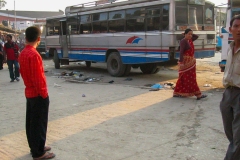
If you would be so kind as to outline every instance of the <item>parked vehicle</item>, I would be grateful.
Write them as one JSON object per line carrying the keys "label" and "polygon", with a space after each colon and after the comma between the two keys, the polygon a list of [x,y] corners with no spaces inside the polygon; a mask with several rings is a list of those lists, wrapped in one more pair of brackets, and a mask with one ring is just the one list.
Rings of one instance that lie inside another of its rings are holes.
{"label": "parked vehicle", "polygon": [[212,57],[215,55],[216,41],[216,35],[214,19],[214,4],[208,1],[168,0],[161,1],[157,0],[124,0],[103,0],[72,6],[66,7],[65,12],[66,16],[50,17],[46,19],[46,45],[47,53],[54,56],[55,68],[60,68],[60,65],[67,65],[73,61],[85,61],[87,66],[90,67],[92,62],[99,62],[106,63],[108,72],[113,76],[124,76],[128,75],[132,67],[136,68],[140,67],[141,71],[146,74],[153,74],[159,72],[158,65],[161,62],[176,62],[179,57],[179,43],[183,36],[182,34],[186,28],[190,28],[200,37],[194,42],[195,48],[195,58],[201,58]]}

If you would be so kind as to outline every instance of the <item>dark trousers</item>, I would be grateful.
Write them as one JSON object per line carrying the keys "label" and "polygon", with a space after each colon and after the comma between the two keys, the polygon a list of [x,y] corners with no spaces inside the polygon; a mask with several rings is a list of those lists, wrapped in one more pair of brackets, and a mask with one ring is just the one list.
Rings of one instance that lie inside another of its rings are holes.
{"label": "dark trousers", "polygon": [[14,80],[15,78],[20,76],[19,71],[19,65],[18,61],[14,60],[7,60],[7,63],[10,75],[11,80]]}
{"label": "dark trousers", "polygon": [[32,153],[32,157],[34,157],[34,158],[42,156],[45,152],[44,153],[44,148],[46,140],[47,127],[48,121],[49,99],[49,97],[48,97],[44,99],[42,97],[38,96],[39,97],[31,98],[27,98],[26,118],[26,133],[29,146]]}
{"label": "dark trousers", "polygon": [[240,88],[233,87],[229,87],[224,91],[222,100],[220,104],[220,108],[222,116],[223,124],[225,132],[226,135],[230,143],[229,144],[226,155],[224,160],[240,160]]}
{"label": "dark trousers", "polygon": [[0,69],[3,69],[3,63],[4,57],[1,53],[0,55]]}

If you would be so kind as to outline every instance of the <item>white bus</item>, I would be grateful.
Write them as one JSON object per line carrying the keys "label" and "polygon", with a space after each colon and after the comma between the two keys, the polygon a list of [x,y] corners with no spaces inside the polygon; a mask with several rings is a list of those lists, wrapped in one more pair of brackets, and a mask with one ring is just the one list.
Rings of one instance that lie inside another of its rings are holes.
{"label": "white bus", "polygon": [[125,76],[129,74],[131,67],[135,68],[140,67],[141,71],[146,74],[151,74],[159,72],[158,65],[160,62],[175,61],[179,58],[179,41],[183,38],[182,34],[186,28],[191,28],[199,37],[195,42],[195,58],[213,57],[215,54],[216,40],[216,33],[214,15],[214,4],[208,1],[202,0],[127,0],[102,0],[73,6],[66,7],[64,16],[52,17],[46,19],[46,28],[47,32],[46,39],[46,48],[48,53],[54,57],[55,68],[60,68],[60,65],[67,65],[72,61],[85,61],[87,66],[91,66],[91,62],[100,62],[107,63],[107,69],[111,76]]}
{"label": "white bus", "polygon": [[230,21],[233,16],[236,15],[240,14],[240,0],[228,0],[228,5],[226,17],[226,23],[224,27],[223,26],[221,31],[222,37],[222,45],[221,62],[220,60],[219,65],[220,67],[222,72],[224,71],[226,63],[227,55],[227,51],[229,47],[229,45],[233,40],[232,34],[230,32],[229,34]]}

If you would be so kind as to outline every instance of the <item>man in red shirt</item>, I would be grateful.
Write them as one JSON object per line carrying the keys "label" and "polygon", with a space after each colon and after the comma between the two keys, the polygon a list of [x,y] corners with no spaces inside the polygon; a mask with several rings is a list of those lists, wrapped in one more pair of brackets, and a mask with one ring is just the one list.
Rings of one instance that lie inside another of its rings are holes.
{"label": "man in red shirt", "polygon": [[34,160],[43,159],[50,159],[55,157],[55,153],[46,152],[52,149],[50,146],[45,146],[48,120],[49,100],[46,79],[44,72],[42,59],[36,49],[40,42],[40,38],[41,32],[39,28],[33,26],[27,28],[25,32],[26,40],[26,46],[22,51],[19,57],[20,68],[20,72],[26,87],[25,90],[25,95],[27,100],[26,119],[26,133],[28,142],[32,156]]}
{"label": "man in red shirt", "polygon": [[[8,34],[6,38],[7,39],[7,43],[4,44],[5,59],[7,59],[7,63],[9,70],[11,81],[9,82],[14,82],[15,78],[18,82],[20,80],[19,77],[19,69],[18,58],[18,54],[19,48],[17,44],[12,41],[12,35]],[[13,67],[14,64],[14,69]],[[15,70],[15,74],[14,72]]]}

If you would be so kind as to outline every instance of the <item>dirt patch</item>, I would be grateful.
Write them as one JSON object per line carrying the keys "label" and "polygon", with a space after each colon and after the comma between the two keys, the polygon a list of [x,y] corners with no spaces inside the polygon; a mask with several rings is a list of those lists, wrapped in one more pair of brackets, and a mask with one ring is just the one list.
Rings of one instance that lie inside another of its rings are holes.
{"label": "dirt patch", "polygon": [[[220,72],[220,70],[219,66],[215,63],[199,61],[197,61],[197,67],[196,65],[197,75],[197,81],[199,86],[202,91],[204,91],[212,89],[222,89],[224,88],[222,84],[223,72]],[[178,66],[176,65],[172,65],[174,66],[168,66],[167,68],[178,71]],[[177,79],[175,79],[171,80],[175,83],[176,83]]]}

